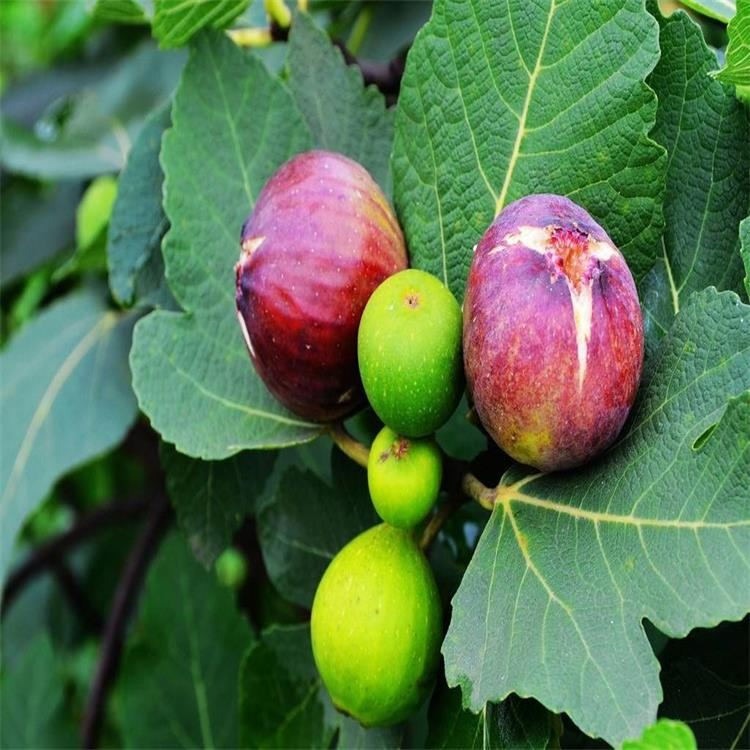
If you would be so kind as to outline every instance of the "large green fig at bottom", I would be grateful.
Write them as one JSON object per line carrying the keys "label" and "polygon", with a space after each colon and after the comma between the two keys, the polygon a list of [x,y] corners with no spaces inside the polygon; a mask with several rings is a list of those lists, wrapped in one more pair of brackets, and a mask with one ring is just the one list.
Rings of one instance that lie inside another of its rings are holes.
{"label": "large green fig at bottom", "polygon": [[406,531],[382,524],[364,532],[347,544],[333,559],[320,582],[313,604],[311,619],[312,648],[318,670],[335,706],[367,726],[387,726],[403,720],[415,710],[426,696],[437,666],[442,629],[442,616],[438,590],[428,562],[411,535]]}

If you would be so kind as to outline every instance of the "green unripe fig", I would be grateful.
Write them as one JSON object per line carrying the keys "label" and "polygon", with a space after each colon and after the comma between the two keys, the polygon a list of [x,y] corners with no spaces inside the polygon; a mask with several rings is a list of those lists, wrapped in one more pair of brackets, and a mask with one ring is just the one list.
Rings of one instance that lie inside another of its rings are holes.
{"label": "green unripe fig", "polygon": [[399,528],[408,529],[417,525],[427,516],[438,498],[442,476],[442,459],[439,447],[433,439],[410,439],[399,435],[386,426],[378,433],[371,447],[368,463],[368,485],[373,504],[380,517],[388,523]]}
{"label": "green unripe fig", "polygon": [[416,269],[407,269],[388,278],[373,293],[366,306],[360,323],[358,337],[358,357],[360,372],[366,394],[374,410],[383,422],[401,435],[412,437],[422,437],[435,431],[449,418],[459,402],[464,386],[464,378],[461,348],[462,330],[462,311],[452,293],[434,276]]}
{"label": "green unripe fig", "polygon": [[382,523],[364,532],[351,541],[334,557],[319,584],[312,607],[311,622],[312,649],[318,670],[335,706],[367,727],[392,725],[407,718],[426,697],[438,663],[442,626],[442,615],[437,586],[427,560],[409,533]]}

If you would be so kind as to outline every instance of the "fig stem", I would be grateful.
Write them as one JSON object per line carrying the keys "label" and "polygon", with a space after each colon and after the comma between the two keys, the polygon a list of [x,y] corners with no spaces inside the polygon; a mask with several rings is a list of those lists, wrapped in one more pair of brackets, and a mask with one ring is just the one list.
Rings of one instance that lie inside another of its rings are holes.
{"label": "fig stem", "polygon": [[420,545],[421,549],[426,552],[447,520],[469,499],[476,501],[485,509],[492,510],[496,501],[496,491],[487,487],[471,473],[465,473],[461,479],[460,492],[455,493],[442,505],[438,509],[427,524],[421,536]]}
{"label": "fig stem", "polygon": [[264,0],[264,6],[266,13],[272,22],[276,23],[282,28],[287,28],[291,25],[292,15],[290,9],[283,0]]}
{"label": "fig stem", "polygon": [[492,510],[495,504],[496,498],[495,490],[487,487],[471,473],[466,473],[462,479],[461,484],[461,488],[466,495],[477,502],[484,508],[488,510]]}
{"label": "fig stem", "polygon": [[273,41],[273,36],[270,27],[249,27],[229,30],[227,33],[234,43],[240,47],[261,48],[269,46]]}
{"label": "fig stem", "polygon": [[354,438],[340,422],[334,422],[329,426],[328,431],[333,441],[342,452],[362,467],[367,468],[370,451],[368,447]]}
{"label": "fig stem", "polygon": [[425,527],[420,540],[420,547],[425,553],[427,551],[441,529],[447,521],[468,499],[461,493],[457,493],[449,498],[446,502],[442,504],[430,519]]}

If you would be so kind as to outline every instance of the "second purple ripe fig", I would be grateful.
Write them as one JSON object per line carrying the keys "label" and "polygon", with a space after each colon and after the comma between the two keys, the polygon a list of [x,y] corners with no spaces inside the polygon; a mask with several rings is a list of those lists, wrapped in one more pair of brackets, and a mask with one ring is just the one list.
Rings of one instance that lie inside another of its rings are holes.
{"label": "second purple ripe fig", "polygon": [[479,418],[495,442],[514,459],[545,472],[582,465],[602,452],[616,439],[633,405],[641,374],[644,349],[642,316],[634,281],[623,256],[601,226],[584,209],[562,196],[533,194],[508,205],[493,222],[477,245],[470,271],[464,305],[464,360],[468,386]]}

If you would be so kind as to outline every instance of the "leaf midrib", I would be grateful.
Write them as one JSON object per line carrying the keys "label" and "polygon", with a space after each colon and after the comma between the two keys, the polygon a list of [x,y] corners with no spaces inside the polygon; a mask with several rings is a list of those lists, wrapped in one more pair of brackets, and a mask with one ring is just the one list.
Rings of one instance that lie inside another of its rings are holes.
{"label": "leaf midrib", "polygon": [[676,519],[662,519],[626,514],[616,514],[590,510],[535,496],[522,491],[524,486],[544,476],[540,473],[525,477],[512,484],[498,487],[496,491],[496,503],[502,506],[512,517],[512,503],[518,503],[569,516],[577,520],[582,520],[597,524],[602,523],[619,524],[636,528],[650,527],[697,531],[705,529],[726,529],[750,526],[750,519],[733,522],[684,521]]}
{"label": "leaf midrib", "polygon": [[21,474],[25,467],[40,429],[51,410],[58,395],[75,370],[87,354],[118,321],[118,315],[113,312],[107,312],[78,343],[64,360],[50,381],[33,414],[13,464],[6,487],[0,499],[0,519],[5,517],[9,505],[8,498],[14,494]]}
{"label": "leaf midrib", "polygon": [[499,214],[505,205],[506,198],[519,157],[521,144],[526,133],[526,123],[532,98],[538,77],[542,67],[542,60],[545,52],[552,20],[557,7],[556,0],[551,0],[550,7],[546,24],[534,68],[530,75],[529,84],[519,120],[519,125],[502,187],[496,202],[495,216]]}

